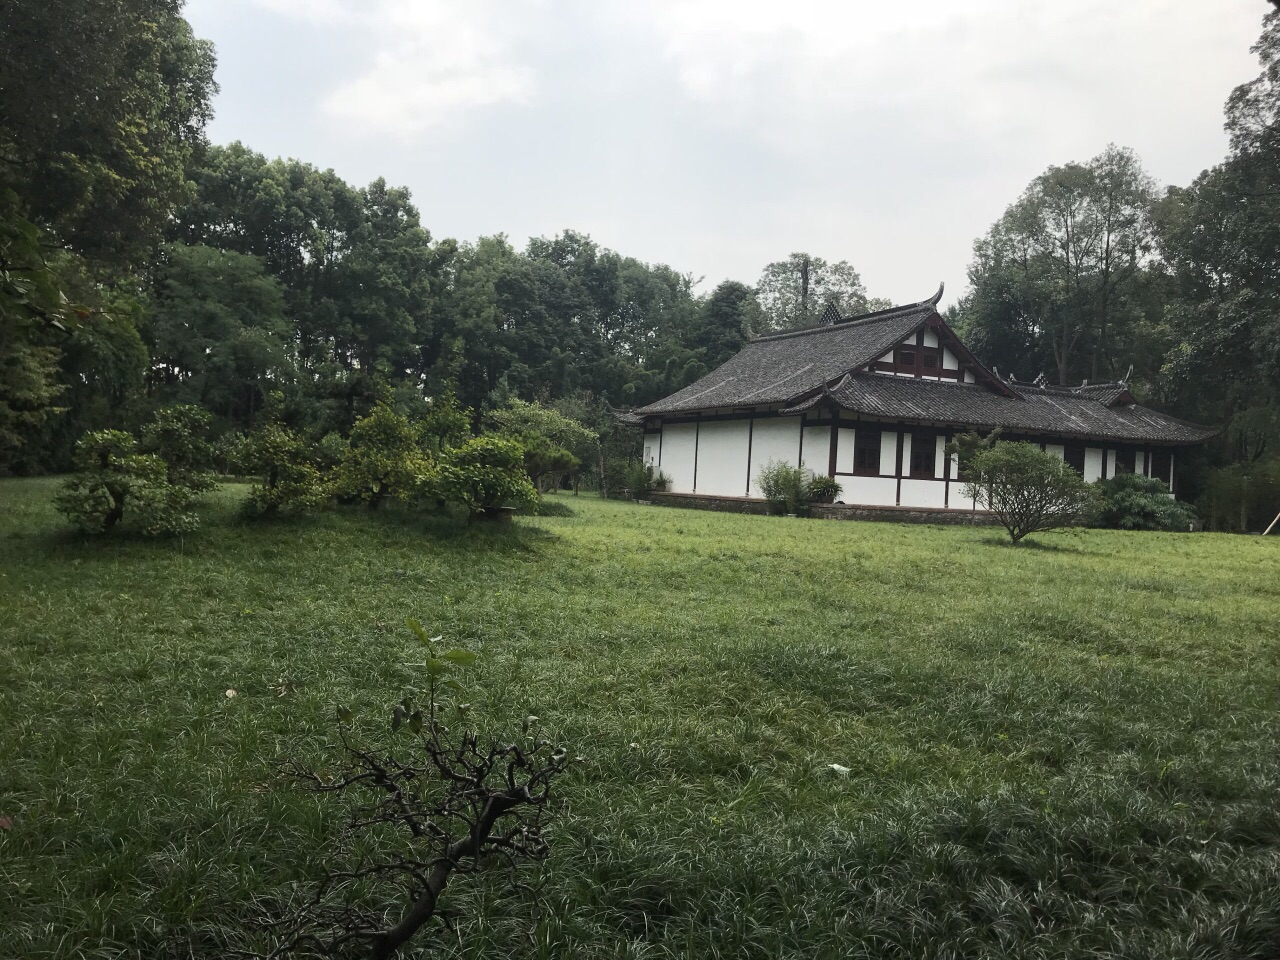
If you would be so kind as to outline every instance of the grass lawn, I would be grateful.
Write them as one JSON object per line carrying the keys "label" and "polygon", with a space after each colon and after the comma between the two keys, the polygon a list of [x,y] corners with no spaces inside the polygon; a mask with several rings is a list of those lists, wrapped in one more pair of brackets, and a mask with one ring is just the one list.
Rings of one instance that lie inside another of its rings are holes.
{"label": "grass lawn", "polygon": [[0,817],[0,957],[222,957],[249,913],[285,901],[320,871],[320,854],[340,838],[346,810],[277,776],[281,759],[334,763],[334,705],[351,704],[368,730],[383,726],[390,704],[421,683],[422,649],[402,625],[408,615],[483,657],[468,682],[484,724],[540,715],[555,738],[588,758],[562,783],[540,896],[503,892],[501,877],[459,878],[445,896],[459,916],[424,957],[1102,957],[1151,958],[1280,957],[1280,541],[1249,537],[1070,531],[1011,549],[991,530],[742,517],[557,496],[573,515],[521,519],[508,528],[477,529],[395,513],[334,512],[301,522],[249,527],[235,518],[241,486],[221,489],[199,534],[177,542],[81,541],[64,532],[49,504],[53,481],[0,480]]}

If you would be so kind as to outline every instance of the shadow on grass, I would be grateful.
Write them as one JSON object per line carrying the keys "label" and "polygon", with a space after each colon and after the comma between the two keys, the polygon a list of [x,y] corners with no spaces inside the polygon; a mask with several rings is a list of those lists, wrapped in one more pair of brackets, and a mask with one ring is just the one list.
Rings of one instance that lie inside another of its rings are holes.
{"label": "shadow on grass", "polygon": [[196,531],[183,535],[148,536],[131,527],[121,527],[108,534],[83,534],[68,527],[23,534],[9,534],[10,544],[21,541],[21,551],[29,563],[90,564],[114,563],[126,559],[164,560],[168,558],[231,555],[248,550],[257,553],[282,548],[328,552],[339,555],[348,550],[359,550],[371,537],[389,546],[422,546],[461,555],[489,554],[506,555],[535,553],[558,538],[555,533],[523,522],[470,520],[465,511],[429,513],[388,505],[374,512],[359,505],[341,505],[315,513],[297,514],[252,515],[225,504],[212,504],[201,512],[201,525]]}
{"label": "shadow on grass", "polygon": [[391,507],[372,512],[354,507],[344,511],[353,523],[365,522],[384,536],[390,536],[402,542],[428,542],[438,547],[447,547],[462,553],[485,552],[533,552],[537,546],[554,542],[559,538],[554,533],[516,521],[488,520],[469,517],[465,511],[448,509],[433,514]]}
{"label": "shadow on grass", "polygon": [[1012,550],[1072,554],[1084,555],[1091,552],[1079,546],[1046,543],[1042,541],[1028,538],[1015,543],[1009,539],[1007,535],[997,536],[978,537],[973,542],[988,546],[994,546]]}
{"label": "shadow on grass", "polygon": [[561,501],[542,498],[533,509],[522,509],[518,511],[518,515],[523,516],[555,517],[577,517],[577,511]]}

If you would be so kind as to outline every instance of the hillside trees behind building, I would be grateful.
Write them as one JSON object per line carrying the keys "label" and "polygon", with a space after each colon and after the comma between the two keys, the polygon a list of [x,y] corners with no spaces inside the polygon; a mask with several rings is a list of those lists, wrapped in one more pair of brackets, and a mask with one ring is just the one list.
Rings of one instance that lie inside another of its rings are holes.
{"label": "hillside trees behind building", "polygon": [[[731,279],[713,287],[681,269],[628,257],[573,229],[518,245],[502,234],[465,241],[434,237],[410,192],[379,179],[360,187],[302,160],[270,159],[241,144],[209,145],[204,137],[215,89],[213,50],[192,33],[176,0],[48,5],[16,0],[4,9],[6,36],[14,53],[0,64],[0,147],[8,173],[0,207],[0,472],[69,469],[78,437],[105,428],[137,432],[157,408],[195,403],[212,413],[214,434],[252,432],[268,417],[308,443],[344,446],[354,423],[384,401],[404,416],[445,395],[472,412],[474,432],[490,411],[534,400],[590,425],[599,442],[582,467],[599,478],[634,455],[635,434],[614,429],[611,410],[650,402],[683,387],[731,357],[751,335],[886,306],[870,296],[853,264],[798,251],[768,264],[753,286]],[[1272,13],[1256,48],[1262,73],[1230,95],[1226,109],[1230,154],[1190,184],[1161,191],[1130,149],[1110,145],[1092,159],[1055,164],[1034,180],[975,246],[969,290],[950,317],[986,363],[1028,381],[1042,371],[1059,383],[1125,378],[1141,400],[1193,420],[1228,424],[1221,443],[1197,465],[1188,460],[1185,490],[1209,489],[1220,466],[1268,461],[1280,452],[1280,98],[1280,14]]]}

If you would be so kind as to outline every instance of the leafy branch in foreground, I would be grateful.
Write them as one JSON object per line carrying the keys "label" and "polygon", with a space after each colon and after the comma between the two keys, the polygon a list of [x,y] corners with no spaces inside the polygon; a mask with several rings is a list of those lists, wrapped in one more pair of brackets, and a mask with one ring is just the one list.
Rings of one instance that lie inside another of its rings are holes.
{"label": "leafy branch in foreground", "polygon": [[[440,698],[445,690],[464,691],[450,673],[475,663],[476,655],[462,649],[437,650],[442,637],[429,637],[421,625],[411,618],[406,624],[428,650],[426,702],[419,704],[408,696],[393,708],[390,723],[391,734],[406,732],[413,738],[413,754],[406,759],[355,743],[348,730],[354,716],[347,707],[338,708],[342,744],[347,756],[346,768],[334,778],[296,767],[292,772],[316,793],[360,796],[349,828],[381,851],[364,857],[350,870],[328,872],[306,904],[280,926],[283,935],[270,957],[304,953],[329,957],[361,954],[379,960],[392,957],[439,914],[440,898],[454,874],[473,874],[497,866],[508,866],[513,876],[522,862],[543,860],[548,850],[542,827],[553,782],[571,762],[566,750],[537,735],[538,717],[526,717],[518,741],[482,740],[479,734],[467,728],[469,705],[461,702],[447,707]],[[405,899],[398,920],[388,922],[388,911],[356,900],[384,883],[403,887]],[[444,723],[446,713],[456,729]],[[389,834],[399,839],[388,846]]]}

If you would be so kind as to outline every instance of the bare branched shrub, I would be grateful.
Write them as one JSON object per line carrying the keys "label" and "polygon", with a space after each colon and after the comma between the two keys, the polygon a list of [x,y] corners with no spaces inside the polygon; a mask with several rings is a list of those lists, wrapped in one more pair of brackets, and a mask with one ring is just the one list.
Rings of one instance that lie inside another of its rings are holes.
{"label": "bare branched shrub", "polygon": [[[486,740],[467,727],[469,707],[464,702],[446,706],[441,693],[462,689],[450,673],[475,662],[475,654],[459,649],[436,651],[442,637],[430,637],[416,620],[407,624],[427,648],[428,691],[421,705],[408,697],[395,706],[390,719],[391,733],[412,738],[412,749],[402,756],[390,755],[357,743],[350,732],[351,710],[338,708],[341,740],[346,757],[345,768],[333,777],[297,767],[292,771],[310,791],[356,798],[350,829],[358,835],[398,833],[401,843],[372,843],[383,852],[364,858],[348,870],[329,870],[306,903],[281,925],[278,943],[269,956],[308,955],[389,958],[440,915],[440,898],[453,877],[506,866],[514,874],[523,863],[542,860],[548,852],[543,827],[553,783],[571,762],[565,750],[538,736],[538,717],[523,720],[521,737],[512,741]],[[370,886],[396,885],[403,889],[403,907],[397,917],[367,905]]]}

